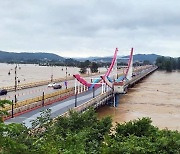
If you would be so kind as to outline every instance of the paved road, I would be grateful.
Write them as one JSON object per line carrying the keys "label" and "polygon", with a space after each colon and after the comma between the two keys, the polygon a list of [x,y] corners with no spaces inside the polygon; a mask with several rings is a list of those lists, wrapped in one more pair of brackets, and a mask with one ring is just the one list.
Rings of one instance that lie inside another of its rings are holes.
{"label": "paved road", "polygon": [[[60,89],[54,89],[51,87],[46,86],[48,85],[44,85],[42,86],[34,87],[26,89],[19,90],[16,92],[18,101],[21,101],[32,98],[39,96],[40,96],[44,93],[42,92],[45,92],[45,94],[53,93],[54,92]],[[0,96],[1,99],[5,99],[14,100],[14,97],[15,93],[13,90],[12,92],[8,92],[8,94],[3,96]],[[73,87],[74,85],[74,80],[69,80],[68,83],[68,88]],[[64,84],[64,82],[61,82],[57,83],[62,85],[62,89],[65,89],[66,88]],[[90,81],[90,77],[86,77],[87,80]]]}
{"label": "paved road", "polygon": [[[40,117],[40,111],[48,108],[51,109],[52,114],[51,117],[56,117],[67,111],[75,106],[75,97],[74,96],[70,97],[69,98],[62,101],[57,102],[53,104],[40,108],[27,113],[21,115],[17,117],[10,119],[4,122],[7,123],[14,123],[12,122],[19,123],[24,123],[27,127],[31,127],[31,120],[35,120],[39,115]],[[78,95],[77,104],[78,105],[82,104],[91,99],[93,95],[92,90]],[[101,87],[95,91],[95,96],[99,95],[101,92]],[[70,82],[74,82],[72,79]],[[75,83],[71,84],[74,85],[74,84]],[[31,97],[33,96],[31,95],[30,95]]]}
{"label": "paved road", "polygon": [[[11,123],[24,123],[27,127],[31,127],[31,120],[35,120],[36,118],[40,116],[41,111],[49,108],[50,110],[51,108],[51,117],[53,118],[58,116],[62,114],[75,106],[75,96],[73,96],[69,98],[62,101],[57,102],[53,104],[40,108],[27,113],[21,115],[7,120],[5,122],[6,124]],[[93,98],[93,92],[92,90],[78,95],[77,98],[77,105],[83,104],[84,103],[89,100]],[[99,88],[95,90],[95,96],[99,95],[101,92],[101,88]]]}
{"label": "paved road", "polygon": [[[58,90],[56,89],[51,88],[53,87],[49,87],[46,85],[42,85],[44,86],[40,86],[26,89],[19,90],[16,92],[17,96],[17,100],[20,101],[26,100],[32,98],[39,96],[42,96],[43,92],[46,94],[49,94],[54,92]],[[8,94],[6,95],[0,96],[0,99],[14,100],[15,93],[13,90],[12,92],[8,92]],[[74,80],[69,80],[68,83],[68,88],[73,87],[74,87]],[[62,89],[65,89],[66,88],[64,84],[64,82],[60,82],[58,83],[62,85]],[[89,82],[91,81],[91,77],[85,77],[85,79]],[[100,76],[100,75],[95,75],[97,76],[93,76],[92,78],[96,78]],[[122,70],[119,70],[118,73],[122,73]],[[100,74],[102,75],[104,74]]]}

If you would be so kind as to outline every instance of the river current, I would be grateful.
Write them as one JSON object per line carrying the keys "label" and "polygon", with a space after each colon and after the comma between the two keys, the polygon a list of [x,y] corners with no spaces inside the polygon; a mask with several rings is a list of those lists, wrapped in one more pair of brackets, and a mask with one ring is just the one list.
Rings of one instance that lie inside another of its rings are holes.
{"label": "river current", "polygon": [[106,116],[111,116],[114,124],[116,122],[120,123],[139,118],[145,117],[149,117],[153,120],[152,124],[162,129],[167,128],[173,130],[180,130],[180,72],[176,72],[168,73],[161,71],[156,71],[151,75],[132,88],[129,89],[127,94],[123,95],[120,99],[118,107],[114,108],[115,107],[106,106],[102,107],[97,110],[99,118]]}

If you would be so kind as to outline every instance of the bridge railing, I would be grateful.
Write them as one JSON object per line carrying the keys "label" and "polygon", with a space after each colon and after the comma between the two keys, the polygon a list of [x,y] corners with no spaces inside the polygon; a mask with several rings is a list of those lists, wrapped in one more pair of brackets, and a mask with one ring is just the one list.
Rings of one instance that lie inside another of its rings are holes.
{"label": "bridge railing", "polygon": [[[50,81],[52,80],[45,80],[41,81],[33,82],[22,84],[18,84],[17,86],[17,90],[25,89],[39,86],[46,85],[52,82]],[[8,86],[4,87],[1,87],[0,89],[6,89],[8,91],[13,91],[15,90],[15,86]],[[56,78],[58,79],[54,79],[53,82],[62,82],[66,80],[66,78]],[[71,80],[75,78],[73,76],[69,76],[68,78],[67,76],[67,80]],[[98,73],[93,73],[90,75],[94,76],[100,74]],[[81,76],[86,77],[90,76],[88,75],[90,74],[84,74]],[[105,72],[100,72],[103,73]]]}
{"label": "bridge railing", "polygon": [[[86,102],[85,102],[82,104],[70,110],[78,112],[82,112],[86,111],[89,107],[92,107],[96,108],[107,103],[113,96],[113,92],[111,91],[107,91],[109,92],[106,92],[97,96],[94,98]],[[69,111],[68,111],[63,114],[59,116],[67,116],[69,115]]]}
{"label": "bridge railing", "polygon": [[[56,96],[65,94],[70,92],[74,93],[74,87],[71,88],[70,88],[63,90],[59,90],[55,92],[49,94],[45,94],[43,99],[43,96],[40,96],[33,98],[18,102],[14,105],[14,109],[27,105],[29,105],[36,102],[42,101],[44,98],[44,102],[45,101],[49,98],[55,97]],[[3,109],[4,110],[8,111],[12,109],[12,105],[7,104]]]}
{"label": "bridge railing", "polygon": [[129,86],[129,85],[133,84],[142,78],[146,76],[157,69],[156,65],[155,67],[153,67],[145,68],[147,69],[143,71],[145,72],[142,72],[138,75],[132,78],[132,80],[126,82],[124,86],[125,87]]}
{"label": "bridge railing", "polygon": [[[75,93],[75,88],[73,87],[71,88],[70,88],[63,90],[56,91],[56,92],[44,95],[44,97],[42,96],[37,97],[23,101],[19,102],[17,102],[16,106],[14,103],[13,110],[13,115],[16,116],[17,116],[26,112],[28,112],[41,107],[44,106],[49,105],[56,102],[59,102],[69,97],[74,95]],[[8,116],[4,117],[4,119],[8,119],[11,118],[12,114],[12,105],[7,104],[6,106],[5,104],[5,108],[0,108],[1,110],[5,110],[9,112]],[[78,87],[82,89],[81,90],[78,94],[86,91],[89,89],[80,87]]]}

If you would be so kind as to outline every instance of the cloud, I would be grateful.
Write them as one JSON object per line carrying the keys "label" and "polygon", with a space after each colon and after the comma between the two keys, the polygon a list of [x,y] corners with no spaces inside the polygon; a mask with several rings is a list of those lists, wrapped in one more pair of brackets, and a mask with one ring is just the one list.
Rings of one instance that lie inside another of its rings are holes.
{"label": "cloud", "polygon": [[180,46],[178,45],[180,40],[180,9],[180,2],[177,0],[170,1],[166,0],[117,0],[80,0],[76,1],[72,0],[33,0],[29,1],[17,0],[18,1],[8,0],[4,1],[0,1],[0,17],[1,21],[0,28],[0,49],[8,51],[19,51],[36,52],[40,51],[49,52],[53,52],[62,56],[78,57],[83,56],[103,56],[112,55],[116,47],[119,47],[119,55],[127,55],[131,47],[134,47],[136,53],[153,53],[171,56],[180,56]]}

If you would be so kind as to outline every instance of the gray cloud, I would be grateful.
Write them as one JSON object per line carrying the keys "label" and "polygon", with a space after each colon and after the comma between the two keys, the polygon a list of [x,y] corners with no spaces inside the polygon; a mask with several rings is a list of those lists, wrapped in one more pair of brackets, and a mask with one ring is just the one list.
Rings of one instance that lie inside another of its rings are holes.
{"label": "gray cloud", "polygon": [[15,0],[8,0],[4,1],[0,1],[0,17],[1,21],[0,28],[0,50],[15,51],[21,52],[22,51],[35,52],[39,51],[54,52],[62,56],[104,56],[111,55],[116,47],[119,47],[119,55],[127,55],[131,47],[135,47],[135,53],[153,53],[172,56],[180,56],[180,48],[179,44],[180,38],[180,9],[180,2],[177,0],[168,1],[168,0],[109,0],[80,0],[76,1],[72,0]]}

